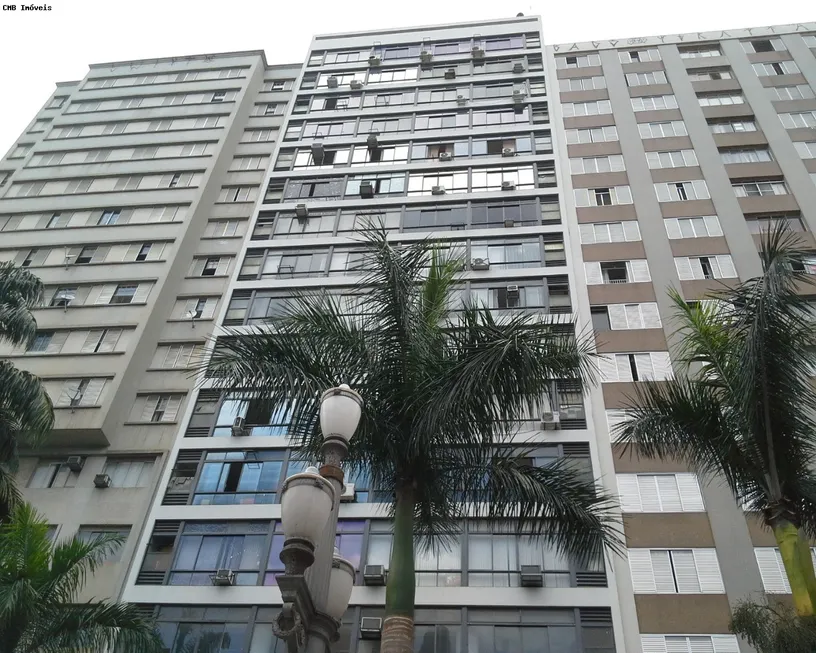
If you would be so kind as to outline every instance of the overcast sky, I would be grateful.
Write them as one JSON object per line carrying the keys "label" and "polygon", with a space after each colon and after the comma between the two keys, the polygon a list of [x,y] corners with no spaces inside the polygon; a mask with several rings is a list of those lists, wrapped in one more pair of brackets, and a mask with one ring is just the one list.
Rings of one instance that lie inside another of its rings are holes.
{"label": "overcast sky", "polygon": [[0,153],[6,152],[54,89],[55,82],[82,79],[90,63],[189,55],[211,52],[264,49],[270,63],[301,62],[314,34],[508,17],[521,13],[544,16],[544,39],[549,44],[602,39],[794,23],[816,19],[812,1],[685,0],[671,5],[653,0],[586,0],[550,3],[543,0],[282,0],[143,0],[127,2],[116,0],[21,0],[51,5],[51,12],[0,11],[0,76],[4,88],[0,122]]}

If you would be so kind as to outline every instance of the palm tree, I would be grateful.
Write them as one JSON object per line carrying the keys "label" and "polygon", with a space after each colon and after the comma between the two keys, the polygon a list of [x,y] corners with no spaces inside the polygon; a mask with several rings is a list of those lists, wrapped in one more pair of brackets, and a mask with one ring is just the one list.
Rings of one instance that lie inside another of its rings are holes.
{"label": "palm tree", "polygon": [[797,247],[795,235],[783,227],[765,234],[760,251],[763,275],[715,292],[716,302],[689,306],[676,291],[673,295],[681,339],[676,360],[688,366],[688,374],[663,383],[641,384],[629,407],[630,418],[619,427],[618,434],[626,447],[645,457],[682,460],[705,476],[724,478],[738,502],[757,514],[775,535],[792,590],[796,610],[799,615],[813,615],[816,604],[816,583],[807,537],[816,534],[816,480],[811,467],[816,451],[816,401],[811,378],[816,332],[808,303],[798,291],[808,279],[800,270],[802,253]]}
{"label": "palm tree", "polygon": [[50,653],[76,651],[116,650],[122,653],[158,653],[163,650],[161,642],[151,623],[144,620],[134,605],[104,601],[76,602],[76,597],[89,573],[93,573],[110,553],[123,544],[124,538],[117,535],[100,536],[91,542],[84,542],[76,538],[53,543],[48,534],[48,524],[30,505],[23,503],[15,508],[8,522],[0,526],[0,639],[3,651],[10,653]]}
{"label": "palm tree", "polygon": [[429,546],[443,545],[463,517],[516,518],[520,527],[582,563],[601,559],[605,548],[619,549],[616,520],[609,511],[611,500],[577,471],[562,462],[539,468],[526,463],[507,425],[527,410],[534,411],[556,378],[591,379],[593,367],[588,339],[565,334],[535,315],[520,315],[497,321],[486,308],[467,306],[457,320],[448,308],[461,263],[426,241],[404,246],[390,245],[384,232],[375,230],[367,236],[367,275],[355,289],[360,298],[352,315],[346,314],[334,295],[303,295],[293,300],[280,321],[245,332],[231,329],[219,340],[206,370],[220,388],[254,399],[267,399],[269,410],[291,413],[290,434],[308,457],[317,458],[322,440],[316,415],[321,391],[343,382],[353,385],[363,394],[366,407],[346,461],[350,469],[366,473],[373,485],[392,497],[393,543],[386,592],[386,614],[382,638],[382,653],[411,652],[415,589],[414,535]]}
{"label": "palm tree", "polygon": [[[20,502],[20,495],[13,478],[20,444],[35,446],[53,428],[54,417],[52,403],[38,377],[26,371],[17,369],[9,360],[0,359],[0,522],[8,516],[13,507]],[[0,264],[0,340],[5,340],[16,346],[28,346],[33,340],[38,326],[30,310],[41,303],[43,292],[42,282],[30,272],[8,262]]]}

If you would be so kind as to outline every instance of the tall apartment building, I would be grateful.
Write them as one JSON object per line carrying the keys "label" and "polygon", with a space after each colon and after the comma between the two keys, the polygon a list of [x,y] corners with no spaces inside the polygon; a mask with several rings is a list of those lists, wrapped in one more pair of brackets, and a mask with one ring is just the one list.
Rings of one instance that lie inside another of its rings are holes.
{"label": "tall apartment building", "polygon": [[18,480],[26,496],[50,521],[57,537],[116,530],[129,535],[126,545],[87,584],[85,596],[117,596],[122,590],[128,560],[136,555],[137,539],[194,383],[189,371],[212,328],[251,217],[298,68],[267,65],[262,51],[93,65],[84,80],[60,84],[0,166],[0,260],[13,261],[39,276],[46,286],[45,307],[35,311],[39,332],[28,351],[4,349],[0,354],[42,377],[55,405],[56,426],[47,446],[22,459]]}
{"label": "tall apartment building", "polygon": [[[540,18],[519,16],[508,20],[316,36],[304,64],[269,70],[259,54],[224,55],[181,62],[193,69],[250,66],[241,93],[198,191],[187,191],[193,216],[176,225],[186,250],[173,258],[183,274],[121,273],[104,281],[157,280],[147,299],[181,311],[174,322],[148,304],[143,315],[85,324],[96,329],[133,323],[137,330],[122,360],[100,398],[106,416],[98,429],[70,425],[90,410],[62,408],[56,440],[73,446],[64,453],[91,455],[78,479],[40,451],[20,478],[73,478],[75,488],[65,494],[32,487],[26,494],[63,525],[63,501],[83,501],[80,525],[120,525],[123,511],[106,503],[116,489],[95,490],[92,483],[106,456],[169,452],[160,480],[156,464],[149,490],[127,490],[134,531],[116,574],[129,565],[122,596],[155,615],[170,653],[218,649],[235,653],[282,651],[271,630],[281,597],[274,584],[282,538],[278,495],[282,479],[303,467],[287,445],[286,417],[206,387],[194,391],[188,374],[152,371],[157,346],[197,343],[219,324],[242,330],[273,321],[293,290],[337,293],[355,311],[354,284],[361,277],[358,232],[369,218],[381,219],[397,242],[433,236],[464,253],[468,266],[461,276],[461,299],[480,299],[497,312],[536,311],[571,329],[595,328],[602,381],[589,389],[554,380],[549,411],[520,422],[522,437],[534,443],[536,464],[567,456],[621,497],[628,555],[609,559],[603,568],[584,569],[515,534],[471,519],[447,553],[417,558],[416,647],[422,653],[486,653],[521,650],[569,653],[701,651],[749,653],[752,649],[728,633],[729,605],[744,597],[789,591],[772,537],[717,484],[703,484],[692,472],[671,461],[640,460],[621,455],[608,436],[636,382],[673,375],[670,286],[693,302],[724,281],[758,274],[757,234],[769,224],[785,220],[815,249],[805,271],[816,273],[816,59],[816,24],[543,46]],[[392,538],[376,487],[357,476],[341,508],[338,546],[359,572],[336,651],[376,652],[376,634],[360,630],[362,616],[383,616],[384,590],[363,578],[365,565],[387,564]],[[45,197],[23,200],[49,138],[34,143],[9,181],[0,209],[16,230],[23,210],[43,213]],[[179,405],[174,424],[131,424],[127,415],[135,398],[166,393],[190,397]],[[292,100],[278,119],[247,116],[273,113],[257,85],[294,78]],[[9,233],[6,259],[39,260],[10,238],[32,246],[46,235],[65,245],[64,231]],[[190,322],[178,297],[223,297],[208,309],[212,321]],[[266,173],[228,173],[233,157],[272,154]],[[121,65],[92,70],[110,94],[135,72]],[[60,359],[28,354],[18,359],[50,379]],[[282,127],[276,144],[260,143],[246,121],[273,121],[260,128]],[[543,587],[521,587],[519,565],[540,564]],[[55,126],[74,126],[70,110],[88,84],[74,90]],[[215,587],[209,577],[222,567],[234,570],[235,586]],[[63,276],[100,268],[71,261],[53,269]],[[44,316],[82,316],[83,308],[43,309]],[[225,220],[239,220],[205,240],[206,229]],[[219,279],[181,278],[214,269],[227,275]],[[46,187],[65,168],[49,168]],[[216,256],[232,257],[229,267],[209,260]],[[185,359],[178,348],[160,360]],[[161,74],[180,62],[161,61]],[[99,212],[113,200],[96,198]],[[101,247],[111,239],[98,228]]]}

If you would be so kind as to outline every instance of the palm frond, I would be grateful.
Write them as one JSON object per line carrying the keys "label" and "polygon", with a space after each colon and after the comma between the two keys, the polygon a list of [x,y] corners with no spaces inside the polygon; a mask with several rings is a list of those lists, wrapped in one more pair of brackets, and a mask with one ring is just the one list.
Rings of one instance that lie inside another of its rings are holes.
{"label": "palm frond", "polygon": [[39,278],[22,268],[16,267],[12,262],[0,263],[0,339],[5,339],[17,346],[26,345],[33,340],[37,325],[30,309],[41,303],[43,295],[43,285]]}
{"label": "palm frond", "polygon": [[[30,446],[38,445],[53,427],[54,420],[53,405],[39,378],[27,371],[18,369],[8,360],[0,360],[0,443],[8,443],[11,440],[20,441]],[[2,462],[10,462],[13,458],[9,458]],[[0,444],[1,451],[6,445]]]}

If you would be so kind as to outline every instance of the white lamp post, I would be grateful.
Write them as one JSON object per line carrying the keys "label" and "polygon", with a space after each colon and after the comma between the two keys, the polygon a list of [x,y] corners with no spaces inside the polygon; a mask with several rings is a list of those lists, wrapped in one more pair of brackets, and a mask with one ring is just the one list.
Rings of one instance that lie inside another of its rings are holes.
{"label": "white lamp post", "polygon": [[324,392],[320,405],[320,424],[324,439],[322,444],[323,464],[320,469],[310,468],[285,480],[281,495],[281,519],[285,540],[280,556],[286,571],[276,577],[284,605],[273,626],[274,633],[286,642],[289,653],[328,653],[330,643],[337,640],[341,617],[348,607],[356,573],[351,563],[342,558],[334,546],[339,508],[339,499],[344,487],[344,475],[341,465],[348,451],[348,445],[359,423],[363,403],[359,394],[344,384]]}

